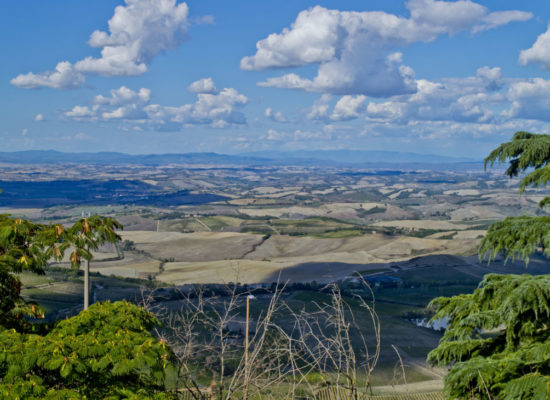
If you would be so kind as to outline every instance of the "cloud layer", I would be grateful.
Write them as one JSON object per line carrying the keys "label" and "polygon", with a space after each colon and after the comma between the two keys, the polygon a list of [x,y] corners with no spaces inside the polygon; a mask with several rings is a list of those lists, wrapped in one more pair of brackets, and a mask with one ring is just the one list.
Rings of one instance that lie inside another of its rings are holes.
{"label": "cloud layer", "polygon": [[151,104],[151,90],[144,88],[135,91],[123,86],[118,89],[111,90],[109,96],[98,95],[93,100],[91,106],[78,105],[63,114],[65,118],[80,121],[125,121],[140,125],[149,125],[151,129],[164,130],[180,130],[183,126],[200,125],[209,125],[215,128],[225,128],[237,125],[243,125],[247,123],[246,118],[239,109],[248,102],[247,97],[239,93],[236,89],[227,88],[217,91],[211,77],[194,82],[190,86],[190,91],[203,87],[207,81],[209,92],[202,91],[197,94],[197,102],[180,106],[165,106],[157,104]]}
{"label": "cloud layer", "polygon": [[410,129],[416,126],[444,124],[452,124],[456,130],[459,125],[465,132],[468,126],[474,126],[481,131],[512,123],[517,124],[531,122],[550,122],[550,101],[547,95],[550,91],[550,81],[542,78],[505,78],[498,67],[491,68],[486,66],[478,69],[475,76],[460,78],[446,78],[435,80],[419,79],[417,93],[396,95],[382,101],[362,95],[347,95],[336,97],[325,93],[305,111],[306,118],[314,122],[325,124],[332,124],[337,127],[337,122],[357,120],[356,124],[366,126],[379,124]]}

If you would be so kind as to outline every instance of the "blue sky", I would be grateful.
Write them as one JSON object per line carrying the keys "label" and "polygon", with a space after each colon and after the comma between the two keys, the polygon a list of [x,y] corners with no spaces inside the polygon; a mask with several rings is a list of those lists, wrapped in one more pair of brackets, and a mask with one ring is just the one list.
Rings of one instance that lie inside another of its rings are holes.
{"label": "blue sky", "polygon": [[101,0],[61,1],[26,0],[0,3],[2,65],[0,69],[1,150],[54,149],[64,151],[117,151],[136,154],[202,152],[234,153],[269,150],[283,151],[322,149],[387,150],[481,157],[520,129],[550,134],[550,10],[545,1],[437,1],[433,0],[387,1],[251,1]]}

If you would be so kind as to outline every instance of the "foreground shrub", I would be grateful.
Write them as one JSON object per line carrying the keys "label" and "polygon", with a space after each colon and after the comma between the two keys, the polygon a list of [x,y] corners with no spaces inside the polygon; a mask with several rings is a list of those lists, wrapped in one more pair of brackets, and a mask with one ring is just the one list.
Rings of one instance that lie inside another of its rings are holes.
{"label": "foreground shrub", "polygon": [[13,329],[0,329],[0,398],[7,399],[169,399],[176,398],[166,390],[166,377],[174,371],[173,354],[168,346],[154,337],[151,331],[158,322],[152,314],[128,302],[105,303],[96,304],[74,317],[58,322],[46,335],[22,334]]}

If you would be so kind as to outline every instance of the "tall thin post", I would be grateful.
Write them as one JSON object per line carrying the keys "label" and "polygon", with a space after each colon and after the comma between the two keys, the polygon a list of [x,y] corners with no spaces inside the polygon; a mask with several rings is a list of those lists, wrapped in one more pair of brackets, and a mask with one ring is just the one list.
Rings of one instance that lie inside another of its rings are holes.
{"label": "tall thin post", "polygon": [[89,287],[90,289],[89,280],[89,260],[85,259],[84,262],[84,310],[88,309],[89,305]]}
{"label": "tall thin post", "polygon": [[249,314],[250,296],[247,296],[246,301],[246,309],[245,344],[245,349],[244,376],[244,380],[243,399],[246,400],[248,399],[248,379],[249,371],[248,367],[249,357]]}

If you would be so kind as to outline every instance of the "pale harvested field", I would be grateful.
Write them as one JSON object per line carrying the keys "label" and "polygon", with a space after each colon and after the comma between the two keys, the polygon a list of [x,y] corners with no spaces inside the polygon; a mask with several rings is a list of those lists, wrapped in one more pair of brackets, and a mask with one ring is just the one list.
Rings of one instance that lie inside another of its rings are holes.
{"label": "pale harvested field", "polygon": [[373,224],[374,226],[387,227],[392,227],[410,229],[425,229],[448,230],[461,230],[469,228],[469,225],[457,223],[453,223],[445,220],[396,220],[392,221],[383,221],[377,222]]}
{"label": "pale harvested field", "polygon": [[138,249],[143,250],[155,258],[160,259],[168,259],[173,258],[178,261],[209,261],[229,259],[240,259],[256,245],[262,242],[262,235],[257,235],[228,232],[200,232],[190,233],[168,232],[145,232],[136,231],[132,232],[125,232],[121,235],[123,239],[132,240]]}
{"label": "pale harvested field", "polygon": [[246,256],[247,259],[255,259],[312,256],[334,253],[352,253],[369,251],[393,242],[395,238],[388,236],[377,234],[356,237],[332,239],[323,239],[306,236],[300,237],[295,237],[283,235],[272,236],[258,247],[251,253]]}
{"label": "pale harvested field", "polygon": [[0,214],[10,214],[20,216],[31,216],[38,215],[42,210],[43,209],[35,208],[18,208],[4,207],[0,207]]}
{"label": "pale harvested field", "polygon": [[252,198],[241,198],[237,199],[233,199],[228,201],[227,202],[232,205],[244,206],[249,205],[255,203],[256,199]]}
{"label": "pale harvested field", "polygon": [[303,207],[297,206],[291,206],[293,207],[275,208],[249,209],[239,209],[239,212],[253,217],[268,216],[280,218],[284,215],[290,215],[313,216],[321,216],[326,214],[326,211],[321,210],[318,208]]}
{"label": "pale harvested field", "polygon": [[307,207],[297,206],[277,208],[249,209],[243,208],[238,212],[256,217],[263,216],[270,216],[279,218],[285,215],[317,216],[344,217],[355,217],[357,210],[361,209],[368,210],[378,206],[379,207],[384,207],[383,203],[331,203],[325,204],[319,207]]}
{"label": "pale harvested field", "polygon": [[382,188],[378,189],[379,192],[385,195],[386,195],[393,192],[396,189],[386,188]]}
{"label": "pale harvested field", "polygon": [[132,251],[124,252],[124,259],[118,260],[99,262],[91,262],[90,269],[93,272],[99,272],[104,275],[113,275],[131,278],[139,278],[144,279],[151,275],[156,275],[159,271],[160,261],[143,254]]}
{"label": "pale harvested field", "polygon": [[[236,282],[252,284],[273,282],[279,279],[283,282],[289,280],[295,282],[308,282],[312,281],[327,282],[345,278],[359,270],[363,271],[369,269],[369,265],[353,264],[336,264],[329,260],[317,261],[313,258],[307,258],[307,263],[297,264],[297,259],[290,258],[286,260],[271,261],[253,260],[224,260],[209,262],[184,262],[166,263],[164,272],[155,278],[161,281],[177,285],[195,283],[223,283]],[[371,268],[376,269],[376,263]]]}
{"label": "pale harvested field", "polygon": [[446,195],[469,196],[475,196],[480,195],[480,191],[476,189],[456,189],[454,190],[449,190],[442,192]]}
{"label": "pale harvested field", "polygon": [[257,187],[252,190],[252,192],[255,192],[261,195],[266,195],[275,194],[283,192],[294,192],[301,191],[303,187],[284,187],[280,188],[274,187]]}
{"label": "pale harvested field", "polygon": [[[154,276],[159,280],[172,284],[199,283],[223,283],[239,281],[243,283],[269,283],[275,281],[281,273],[281,280],[326,282],[342,279],[357,271],[379,268],[380,263],[404,261],[420,255],[433,254],[472,254],[478,242],[478,237],[483,231],[458,231],[453,240],[372,234],[347,238],[317,238],[309,236],[298,236],[274,235],[265,240],[259,235],[229,232],[210,232],[192,233],[137,231],[120,232],[124,240],[133,240],[137,249],[146,253],[126,252],[124,260],[93,261],[90,270],[104,274],[135,278]],[[164,272],[159,271],[160,260],[172,258],[176,261],[164,263]],[[432,221],[447,223],[457,229],[457,225],[444,221]]]}
{"label": "pale harvested field", "polygon": [[295,195],[305,195],[309,194],[306,192],[302,192],[294,190],[290,190],[292,191],[285,191],[269,194],[259,194],[256,196],[263,198],[274,199],[278,199],[286,196]]}
{"label": "pale harvested field", "polygon": [[467,206],[465,207],[456,209],[450,213],[452,220],[459,220],[457,221],[468,219],[500,219],[505,217],[505,215],[494,210],[493,208],[485,206]]}
{"label": "pale harvested field", "polygon": [[145,279],[149,276],[154,276],[159,273],[159,266],[160,262],[156,260],[152,261],[139,263],[122,264],[119,266],[104,266],[99,263],[92,262],[90,265],[90,272],[98,272],[104,275],[110,275],[128,278],[136,278]]}
{"label": "pale harvested field", "polygon": [[241,198],[237,199],[233,199],[226,202],[230,203],[228,204],[240,206],[253,205],[268,205],[277,204],[277,200],[275,199],[261,198],[262,199],[252,198]]}
{"label": "pale harvested field", "polygon": [[426,192],[425,190],[415,193],[413,193],[409,196],[412,198],[423,198],[427,197]]}
{"label": "pale harvested field", "polygon": [[[113,275],[131,278],[146,278],[150,275],[156,275],[159,271],[160,261],[143,254],[131,251],[126,251],[123,259],[106,261],[104,260],[111,257],[101,257],[101,254],[94,254],[94,258],[90,263],[90,272],[98,272],[104,275]],[[70,268],[70,263],[68,257],[60,262],[52,263],[52,266]],[[117,256],[113,252],[112,256]]]}
{"label": "pale harvested field", "polygon": [[384,205],[385,211],[381,213],[376,213],[366,217],[368,219],[380,221],[394,221],[398,219],[401,220],[405,220],[413,218],[414,214],[411,212],[402,208],[390,204],[386,205],[388,206]]}
{"label": "pale harvested field", "polygon": [[393,199],[395,199],[403,193],[409,193],[415,190],[413,189],[409,189],[411,188],[407,189],[400,190],[388,196],[388,198]]}
{"label": "pale harvested field", "polygon": [[240,226],[243,221],[242,219],[234,217],[226,216],[217,216],[213,217],[209,217],[203,218],[200,220],[208,225],[209,221],[211,220],[215,221],[219,221],[229,226],[234,227]]}
{"label": "pale harvested field", "polygon": [[164,272],[156,276],[159,280],[173,284],[196,283],[224,283],[231,282],[254,283],[273,282],[281,274],[281,280],[326,282],[342,279],[359,270],[363,271],[372,268],[377,268],[377,263],[406,261],[412,257],[429,254],[471,254],[479,239],[442,240],[408,237],[393,237],[376,234],[344,239],[318,239],[306,237],[272,236],[243,259],[235,260],[216,260],[197,262],[190,261],[165,263]]}
{"label": "pale harvested field", "polygon": [[461,231],[446,231],[442,232],[438,232],[431,235],[425,237],[425,239],[441,239],[450,236],[451,234],[454,239],[457,236],[458,232],[463,232]]}
{"label": "pale harvested field", "polygon": [[487,231],[485,230],[467,230],[463,231],[458,231],[456,235],[452,238],[455,239],[461,240],[468,239],[479,239],[480,237],[485,235]]}
{"label": "pale harvested field", "polygon": [[420,255],[433,254],[439,254],[443,253],[460,255],[465,254],[470,254],[477,247],[478,239],[461,239],[444,240],[423,238],[405,237],[399,237],[395,241],[368,252],[378,259],[387,261],[396,260],[402,260]]}
{"label": "pale harvested field", "polygon": [[[108,251],[92,251],[93,257],[94,260],[99,261],[112,259],[116,259],[118,257],[118,253],[115,251],[110,251],[106,250]],[[73,250],[69,249],[68,248],[65,252],[63,259],[60,260],[59,263],[70,263],[70,257]]]}

